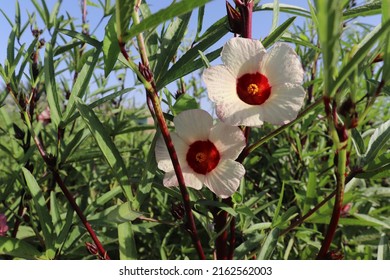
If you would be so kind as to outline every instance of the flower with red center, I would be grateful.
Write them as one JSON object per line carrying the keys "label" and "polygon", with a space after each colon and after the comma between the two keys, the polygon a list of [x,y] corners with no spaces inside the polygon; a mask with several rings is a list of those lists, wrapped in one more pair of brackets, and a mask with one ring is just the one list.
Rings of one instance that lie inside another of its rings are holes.
{"label": "flower with red center", "polygon": [[221,55],[223,65],[212,66],[204,71],[203,78],[207,88],[209,97],[215,104],[218,117],[224,122],[231,125],[261,126],[264,121],[274,124],[285,124],[296,118],[298,112],[303,104],[305,92],[302,86],[304,72],[297,55],[291,47],[282,43],[276,43],[268,53],[259,41],[245,38],[232,38],[224,45]]}
{"label": "flower with red center", "polygon": [[[245,172],[244,167],[235,160],[241,152],[245,146],[245,138],[241,130],[237,127],[227,125],[221,122],[213,125],[213,119],[206,111],[198,109],[184,111],[174,118],[175,130],[171,135],[183,174],[184,179],[187,186],[200,190],[204,185],[221,198],[226,198],[232,195],[236,191]],[[162,138],[159,138],[156,144],[155,153],[159,169],[166,171],[163,182],[164,186],[169,187],[178,185],[177,178],[167,149],[165,143]]]}

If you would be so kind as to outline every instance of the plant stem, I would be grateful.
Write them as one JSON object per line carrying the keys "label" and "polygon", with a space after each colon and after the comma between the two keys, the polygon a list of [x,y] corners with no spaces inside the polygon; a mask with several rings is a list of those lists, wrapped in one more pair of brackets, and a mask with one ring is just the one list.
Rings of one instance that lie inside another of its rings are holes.
{"label": "plant stem", "polygon": [[34,136],[34,141],[37,147],[39,152],[51,171],[53,175],[55,180],[61,189],[67,199],[79,217],[97,247],[100,254],[104,259],[109,260],[110,258],[99,240],[95,232],[79,207],[75,201],[73,195],[69,191],[59,174],[58,170],[55,167],[53,163],[47,154],[41,142],[37,136]]}
{"label": "plant stem", "polygon": [[342,205],[344,193],[345,176],[346,160],[347,157],[346,148],[339,151],[338,158],[338,170],[336,174],[337,179],[337,183],[336,192],[335,202],[332,215],[328,230],[325,237],[320,250],[317,256],[317,259],[325,259],[327,253],[329,249],[336,231],[338,224],[340,216]]}
{"label": "plant stem", "polygon": [[[168,150],[178,182],[184,205],[186,211],[187,221],[186,227],[191,236],[193,242],[200,259],[205,259],[205,255],[198,235],[194,217],[192,212],[191,203],[189,195],[174,145],[161,107],[160,101],[153,77],[153,76],[148,66],[149,64],[148,57],[146,51],[144,39],[141,34],[137,36],[138,47],[141,57],[143,67],[148,73],[148,77],[145,77],[145,73],[141,73],[137,68],[135,64],[131,59],[125,49],[125,44],[120,42],[120,46],[121,52],[129,63],[132,69],[137,75],[138,79],[143,83],[147,93],[148,102],[150,102],[154,111],[154,114]],[[135,24],[139,23],[139,16],[136,10],[133,13],[133,20]]]}

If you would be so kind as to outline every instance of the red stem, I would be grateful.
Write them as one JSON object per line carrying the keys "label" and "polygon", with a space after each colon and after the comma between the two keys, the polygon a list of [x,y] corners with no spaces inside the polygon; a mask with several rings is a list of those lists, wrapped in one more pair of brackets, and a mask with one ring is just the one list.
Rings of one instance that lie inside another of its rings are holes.
{"label": "red stem", "polygon": [[72,195],[67,188],[59,174],[57,169],[53,167],[53,163],[49,157],[48,157],[44,148],[38,137],[34,136],[34,140],[41,155],[45,162],[51,170],[53,174],[55,180],[61,189],[67,199],[79,217],[81,221],[84,225],[95,244],[101,256],[106,260],[110,260],[110,258],[99,240],[95,232],[79,207],[75,201]]}
{"label": "red stem", "polygon": [[[204,260],[206,258],[198,235],[194,217],[192,211],[190,198],[187,189],[183,175],[177,155],[175,148],[173,144],[167,124],[164,116],[160,106],[160,102],[155,84],[153,78],[152,74],[149,68],[145,65],[148,65],[147,57],[145,55],[142,60],[145,68],[144,70],[149,71],[149,77],[144,77],[150,82],[151,88],[147,89],[146,88],[148,99],[152,106],[154,112],[150,111],[153,115],[154,113],[163,137],[174,168],[175,173],[178,180],[179,187],[182,197],[184,206],[186,211],[187,221],[186,225],[187,229],[190,234],[200,259]],[[120,44],[121,53],[123,54],[127,61],[131,61],[124,44]],[[151,109],[150,104],[148,104],[150,110]]]}

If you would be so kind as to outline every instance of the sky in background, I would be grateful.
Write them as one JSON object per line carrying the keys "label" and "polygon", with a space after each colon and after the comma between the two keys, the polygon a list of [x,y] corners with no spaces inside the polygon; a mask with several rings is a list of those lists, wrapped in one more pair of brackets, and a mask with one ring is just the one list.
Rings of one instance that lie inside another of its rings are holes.
{"label": "sky in background", "polygon": [[[253,38],[264,38],[270,32],[272,21],[272,11],[262,11],[254,13],[253,20]],[[214,0],[206,5],[204,20],[202,31],[204,31],[217,20],[226,15],[225,0]],[[103,9],[92,6],[88,6],[87,20],[90,25],[90,31],[96,30],[94,34],[98,40],[102,40],[104,36],[104,28],[109,18],[106,18],[98,25],[103,16]],[[66,15],[66,11],[76,20],[76,26],[81,30],[81,0],[63,0],[61,5],[60,14]],[[0,34],[2,39],[0,39],[0,63],[4,65],[7,47],[7,40],[12,29],[5,17],[1,12],[0,17]],[[36,18],[37,24],[40,29],[44,27],[41,19],[34,6],[30,0],[19,0],[21,12],[21,18],[22,26],[28,19],[28,14],[36,13]],[[15,1],[9,0],[0,0],[0,9],[13,21],[15,17]],[[168,6],[173,1],[169,0],[148,0],[152,13]],[[280,4],[286,4],[298,6],[308,9],[307,0],[280,0]],[[197,16],[197,11],[192,16],[187,36],[194,37],[196,32]],[[376,25],[380,22],[380,16],[364,18],[364,22]],[[32,39],[31,32],[26,31],[20,42],[29,44]],[[219,41],[213,48],[214,49],[221,47],[225,41],[233,36],[229,33]],[[281,13],[279,19],[279,24],[283,23],[286,19],[293,16],[285,13]],[[50,11],[58,0],[45,0]],[[295,20],[295,24],[300,25],[304,23],[304,19],[299,17]],[[51,40],[47,32],[41,36],[47,41]],[[260,4],[273,3],[273,0],[263,0]],[[98,3],[98,0],[91,0],[88,2]],[[144,99],[137,101],[142,103]],[[359,4],[365,1],[358,1]],[[219,62],[212,62],[213,65]],[[229,1],[233,5],[233,0]],[[41,0],[37,0],[40,4]],[[0,81],[1,85],[4,84]]]}

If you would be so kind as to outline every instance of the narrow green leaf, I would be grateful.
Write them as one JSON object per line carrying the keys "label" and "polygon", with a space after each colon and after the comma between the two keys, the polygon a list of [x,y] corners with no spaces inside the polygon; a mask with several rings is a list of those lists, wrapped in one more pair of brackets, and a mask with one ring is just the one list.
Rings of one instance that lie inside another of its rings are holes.
{"label": "narrow green leaf", "polygon": [[102,43],[99,41],[91,37],[86,35],[72,30],[64,29],[59,29],[58,31],[73,38],[80,40],[80,41],[88,44],[96,48],[98,48],[102,46]]}
{"label": "narrow green leaf", "polygon": [[68,207],[66,215],[65,220],[58,236],[55,241],[55,247],[58,251],[61,248],[67,239],[69,235],[70,230],[73,224],[74,213],[75,213],[73,209],[70,207]]}
{"label": "narrow green leaf", "polygon": [[117,36],[118,42],[124,42],[123,38],[125,34],[129,27],[130,22],[133,11],[134,10],[135,0],[128,0],[126,1],[122,0],[118,0],[120,1],[116,1],[116,6],[115,4],[116,10],[116,24]]}
{"label": "narrow green leaf", "polygon": [[202,30],[203,25],[203,21],[205,9],[205,6],[202,6],[198,8],[198,13],[197,24],[197,28],[196,37],[195,35],[196,40],[196,42]]}
{"label": "narrow green leaf", "polygon": [[52,26],[55,26],[56,24],[57,18],[62,2],[62,0],[61,1],[57,1],[54,6],[50,15],[49,20]]}
{"label": "narrow green leaf", "polygon": [[46,9],[41,7],[37,1],[38,0],[31,0],[33,4],[38,12],[43,21],[47,27],[49,29],[50,29],[49,14],[49,12],[46,5],[43,7],[46,7]]}
{"label": "narrow green leaf", "polygon": [[285,185],[283,181],[282,186],[280,193],[280,197],[279,198],[278,203],[274,212],[274,214],[272,222],[272,226],[275,226],[279,221],[279,213],[283,204],[282,201],[283,201]]}
{"label": "narrow green leaf", "polygon": [[317,172],[314,167],[314,164],[311,162],[309,165],[309,176],[307,186],[306,194],[302,213],[305,214],[310,210],[312,206],[316,204],[317,200],[316,201],[317,195],[316,189],[317,185]]}
{"label": "narrow green leaf", "polygon": [[183,94],[178,98],[172,108],[173,112],[171,112],[175,115],[176,115],[186,110],[195,109],[199,109],[199,105],[194,97],[191,96],[187,94]]}
{"label": "narrow green leaf", "polygon": [[83,103],[81,99],[76,99],[76,106],[85,123],[88,127],[96,141],[99,147],[110,167],[114,175],[121,186],[123,191],[126,196],[128,200],[133,201],[133,195],[130,187],[129,186],[130,181],[127,175],[127,171],[123,159],[120,154],[117,148],[102,124],[93,111],[93,110]]}
{"label": "narrow green leaf", "polygon": [[[157,84],[157,90],[160,90],[171,82],[192,72],[202,67],[203,65],[202,59],[195,60],[199,55],[199,51],[203,52],[207,49],[214,44],[228,32],[228,30],[225,26],[222,20],[220,20],[210,27],[201,37],[199,43],[189,50],[174,64]],[[222,48],[220,48],[206,55],[207,58],[210,62],[217,58],[220,54]]]}
{"label": "narrow green leaf", "polygon": [[45,199],[40,188],[33,175],[26,168],[22,167],[22,171],[27,184],[27,186],[30,192],[34,203],[33,205],[38,216],[40,225],[41,225],[42,233],[44,238],[46,249],[46,254],[49,259],[53,259],[55,252],[53,247],[54,243],[54,231],[53,233],[54,228],[46,203]]}
{"label": "narrow green leaf", "polygon": [[21,21],[20,8],[19,1],[16,1],[15,4],[16,5],[15,10],[15,20],[16,34],[17,38],[20,38],[21,32]]}
{"label": "narrow green leaf", "polygon": [[159,81],[167,71],[170,64],[176,54],[179,47],[182,41],[188,25],[192,13],[188,13],[184,15],[174,19],[170,24],[167,29],[162,39],[160,46],[160,52],[157,56],[157,61],[156,66],[154,72],[154,76],[157,84]]}
{"label": "narrow green leaf", "polygon": [[365,59],[367,54],[371,49],[374,46],[378,43],[378,41],[390,31],[390,20],[388,22],[381,26],[381,28],[377,30],[374,34],[371,33],[367,35],[370,39],[362,39],[367,42],[359,48],[348,63],[343,67],[338,76],[331,90],[334,95],[337,90],[353,71],[355,71],[359,64]]}
{"label": "narrow green leaf", "polygon": [[[121,90],[105,96],[97,100],[96,100],[90,104],[88,106],[92,109],[101,105],[116,98],[134,90],[134,88],[128,88]],[[76,119],[80,116],[79,112],[77,112],[70,116],[66,122],[64,122],[64,126],[65,126]]]}
{"label": "narrow green leaf", "polygon": [[50,194],[50,215],[51,215],[54,228],[55,232],[57,236],[60,234],[62,226],[62,222],[61,220],[58,202],[56,196],[56,194],[53,190]]}
{"label": "narrow green leaf", "polygon": [[272,20],[271,33],[277,28],[279,20],[280,2],[279,0],[274,0],[273,5],[273,16]]}
{"label": "narrow green leaf", "polygon": [[67,122],[76,109],[75,102],[76,98],[82,99],[87,91],[90,83],[91,78],[95,70],[95,68],[99,59],[100,51],[101,53],[101,48],[99,48],[94,51],[93,55],[89,56],[84,64],[72,89],[71,93],[63,119],[63,122]]}
{"label": "narrow green leaf", "polygon": [[390,256],[389,239],[386,233],[382,233],[378,247],[377,258],[377,260],[390,260]]}
{"label": "narrow green leaf", "polygon": [[[385,86],[390,86],[390,31],[387,31],[387,35],[383,36],[382,42],[384,50],[383,63],[383,69],[382,80],[385,81]],[[382,25],[383,25],[390,22],[390,0],[382,0]]]}
{"label": "narrow green leaf", "polygon": [[133,228],[132,224],[129,222],[125,222],[127,223],[122,223],[118,225],[118,234],[119,252],[119,256],[120,260],[136,260],[137,258],[137,252]]}
{"label": "narrow green leaf", "polygon": [[268,222],[262,222],[264,223],[260,223],[254,224],[248,228],[243,231],[243,234],[249,234],[258,231],[263,231],[263,230],[271,228],[272,223]]}
{"label": "narrow green leaf", "polygon": [[88,220],[92,223],[111,224],[119,224],[127,222],[133,221],[143,215],[142,214],[142,213],[132,210],[130,202],[127,202],[120,205],[115,205],[108,208],[104,210],[89,217],[88,216]]}
{"label": "narrow green leaf", "polygon": [[21,258],[29,260],[34,260],[41,259],[41,252],[40,252],[34,247],[25,241],[14,238],[8,237],[4,237],[0,236],[0,255],[5,255],[12,256],[17,258]]}
{"label": "narrow green leaf", "polygon": [[369,16],[382,13],[381,12],[381,5],[380,1],[372,1],[372,2],[346,10],[343,14],[344,19],[355,18],[353,17],[364,16]]}
{"label": "narrow green leaf", "polygon": [[339,52],[340,48],[339,43],[342,27],[341,19],[342,13],[342,1],[325,1],[317,0],[315,1],[317,12],[317,17],[319,23],[317,27],[320,44],[323,56],[323,65],[324,69],[323,73],[324,79],[324,95],[331,95],[331,89],[333,88],[334,80],[336,75],[337,63],[339,56]]}
{"label": "narrow green leaf", "polygon": [[10,35],[8,39],[7,50],[7,59],[10,65],[13,65],[14,60],[15,56],[15,43],[16,31],[16,27],[13,27]]}
{"label": "narrow green leaf", "polygon": [[224,203],[218,201],[214,201],[202,199],[201,199],[196,202],[196,203],[201,205],[204,206],[210,206],[218,208],[225,211],[231,215],[235,217],[236,215],[237,217],[237,212],[231,207],[228,206]]}
{"label": "narrow green leaf", "polygon": [[274,29],[262,42],[263,46],[266,48],[267,48],[277,41],[278,39],[282,37],[285,31],[289,28],[296,18],[297,17],[292,17],[288,19],[283,23],[279,26]]}
{"label": "narrow green leaf", "polygon": [[377,128],[375,130],[369,141],[366,153],[365,154],[363,160],[365,164],[369,164],[372,160],[374,160],[378,153],[384,146],[386,143],[387,145],[390,138],[390,120],[388,120],[388,121],[384,123]]}
{"label": "narrow green leaf", "polygon": [[62,114],[60,106],[59,96],[57,90],[56,82],[55,77],[56,76],[54,66],[53,52],[53,48],[51,43],[46,43],[46,49],[44,61],[45,86],[48,101],[50,109],[51,117],[52,122],[57,126],[62,118]]}
{"label": "narrow green leaf", "polygon": [[105,77],[108,77],[109,74],[112,70],[118,58],[118,56],[120,52],[120,48],[119,43],[116,32],[116,16],[112,15],[105,28],[105,35],[103,40],[104,68]]}
{"label": "narrow green leaf", "polygon": [[[292,14],[299,16],[305,17],[307,18],[311,18],[311,16],[310,12],[303,8],[298,6],[285,4],[279,4],[279,11],[282,12]],[[272,3],[266,3],[268,4],[264,4],[260,5],[254,9],[255,13],[257,11],[266,11],[273,10],[274,8],[274,4]]]}
{"label": "narrow green leaf", "polygon": [[212,0],[199,0],[195,1],[191,0],[184,0],[172,4],[168,7],[160,10],[156,13],[140,22],[140,23],[131,27],[126,36],[126,41],[134,37],[145,30],[153,28],[164,22],[169,20],[173,18],[187,13],[198,7],[202,6],[211,1]]}
{"label": "narrow green leaf", "polygon": [[280,230],[278,228],[274,228],[268,233],[267,237],[264,242],[259,253],[257,257],[258,260],[267,260],[271,258],[273,252],[276,247],[279,235]]}
{"label": "narrow green leaf", "polygon": [[353,143],[358,156],[360,157],[364,154],[365,150],[365,146],[364,141],[359,131],[355,128],[351,130],[351,134]]}

